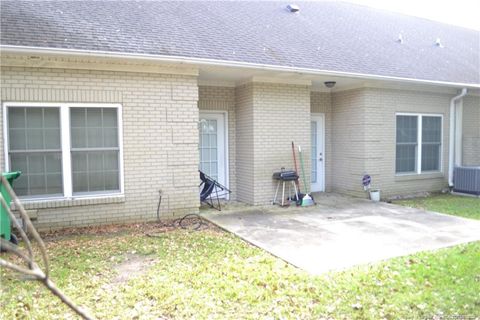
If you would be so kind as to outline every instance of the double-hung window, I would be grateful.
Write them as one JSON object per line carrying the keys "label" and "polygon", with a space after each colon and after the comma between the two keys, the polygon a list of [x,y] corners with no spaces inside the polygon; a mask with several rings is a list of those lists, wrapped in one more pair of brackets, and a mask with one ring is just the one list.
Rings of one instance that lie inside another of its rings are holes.
{"label": "double-hung window", "polygon": [[441,157],[442,135],[442,115],[413,114],[396,114],[396,174],[420,173],[441,171]]}
{"label": "double-hung window", "polygon": [[19,196],[27,198],[50,198],[82,196],[96,196],[123,192],[122,173],[121,114],[121,106],[110,104],[105,105],[89,104],[41,104],[8,103],[4,104],[5,120],[7,171],[22,171],[22,175],[14,182],[14,189]]}

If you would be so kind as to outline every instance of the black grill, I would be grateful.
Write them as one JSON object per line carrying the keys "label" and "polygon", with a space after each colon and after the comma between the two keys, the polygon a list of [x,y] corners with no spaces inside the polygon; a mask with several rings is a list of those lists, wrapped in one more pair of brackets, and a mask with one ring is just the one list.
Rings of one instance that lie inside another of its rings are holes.
{"label": "black grill", "polygon": [[288,181],[296,180],[300,177],[298,175],[295,171],[291,170],[293,171],[287,171],[275,172],[273,175],[273,179],[277,180]]}

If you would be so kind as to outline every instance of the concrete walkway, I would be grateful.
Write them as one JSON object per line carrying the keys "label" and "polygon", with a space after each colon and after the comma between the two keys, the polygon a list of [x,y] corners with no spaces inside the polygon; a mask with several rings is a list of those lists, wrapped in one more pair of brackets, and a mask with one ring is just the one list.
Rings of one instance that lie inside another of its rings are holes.
{"label": "concrete walkway", "polygon": [[473,241],[480,240],[480,221],[467,219],[384,203],[373,203],[367,200],[353,198],[332,194],[323,194],[315,198],[318,204],[314,207],[304,208],[282,208],[270,206],[261,208],[251,207],[233,211],[209,212],[202,214],[205,218],[251,243],[266,250],[292,264],[313,274],[320,274],[330,270],[341,270],[355,265],[369,263],[422,251],[436,249]]}

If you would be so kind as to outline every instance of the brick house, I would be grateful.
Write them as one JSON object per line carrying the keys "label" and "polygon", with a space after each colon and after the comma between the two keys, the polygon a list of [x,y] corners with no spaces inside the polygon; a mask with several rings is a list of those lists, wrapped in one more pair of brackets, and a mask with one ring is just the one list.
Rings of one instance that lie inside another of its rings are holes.
{"label": "brick house", "polygon": [[364,197],[361,178],[367,172],[386,197],[441,190],[450,185],[453,165],[480,166],[480,81],[479,32],[426,20],[340,2],[299,3],[299,11],[281,2],[128,2],[47,2],[1,1],[1,98],[2,106],[0,167],[4,170],[20,170],[24,173],[14,186],[28,208],[37,212],[37,226],[42,229],[95,224],[154,220],[160,189],[163,195],[161,211],[164,217],[199,211],[198,167],[232,189],[231,199],[254,205],[270,203],[274,190],[273,172],[283,167],[292,168],[291,140],[302,147],[306,155],[306,169],[312,191],[336,192]]}

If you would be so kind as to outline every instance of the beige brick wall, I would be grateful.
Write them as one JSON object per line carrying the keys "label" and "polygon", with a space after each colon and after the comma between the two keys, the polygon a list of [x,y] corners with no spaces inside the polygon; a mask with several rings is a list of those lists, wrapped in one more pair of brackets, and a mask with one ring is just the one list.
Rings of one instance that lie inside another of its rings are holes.
{"label": "beige brick wall", "polygon": [[232,191],[229,198],[231,200],[236,200],[236,164],[236,124],[235,115],[236,111],[235,104],[235,87],[204,86],[199,86],[199,97],[198,106],[200,111],[218,111],[222,112],[226,111],[228,116],[228,156],[229,164],[228,162],[229,174],[229,189]]}
{"label": "beige brick wall", "polygon": [[[310,181],[310,90],[309,86],[298,85],[263,83],[255,82],[237,88],[236,96],[237,114],[237,147],[238,199],[252,204],[266,204],[271,202],[276,184],[272,179],[272,175],[275,171],[279,171],[281,167],[293,169],[293,161],[291,149],[291,140],[303,147],[307,180]],[[244,185],[248,187],[240,191]]]}
{"label": "beige brick wall", "polygon": [[364,115],[365,111],[365,98],[362,89],[356,89],[332,94],[332,129],[331,133],[333,165],[332,166],[332,190],[337,192],[363,196],[363,192],[359,187],[361,177],[365,171],[365,141]]}
{"label": "beige brick wall", "polygon": [[254,194],[255,185],[254,164],[254,123],[253,119],[254,113],[254,92],[253,83],[249,83],[235,88],[236,122],[236,161],[237,183],[237,200],[251,204],[255,203]]}
{"label": "beige brick wall", "polygon": [[333,158],[332,141],[332,123],[333,119],[332,115],[332,99],[330,93],[318,92],[311,92],[311,113],[323,113],[325,116],[325,151],[324,155],[325,167],[325,191],[329,192],[332,191]]}
{"label": "beige brick wall", "polygon": [[[447,186],[449,111],[449,102],[452,95],[446,94],[387,89],[365,88],[335,93],[332,97],[333,129],[332,145],[334,162],[333,169],[333,190],[360,196],[366,196],[362,189],[361,178],[364,173],[371,174],[373,181],[373,187],[381,188],[383,197],[429,191],[438,191]],[[401,176],[395,176],[395,148],[396,134],[395,129],[396,123],[395,112],[428,113],[443,114],[443,120],[443,169],[441,173]]]}
{"label": "beige brick wall", "polygon": [[[365,129],[369,136],[365,141],[365,158],[367,162],[366,171],[371,173],[374,183],[383,190],[383,196],[389,196],[410,194],[418,192],[439,191],[447,187],[448,165],[449,109],[451,94],[444,94],[440,93],[384,89],[365,89],[366,112],[365,117],[366,122]],[[395,112],[427,113],[442,114],[443,118],[442,172],[438,173],[406,176],[395,176],[396,128]]]}
{"label": "beige brick wall", "polygon": [[472,166],[480,166],[480,97],[476,96],[466,96],[463,101],[463,160],[462,158],[463,165]]}
{"label": "beige brick wall", "polygon": [[[51,206],[56,208],[39,209],[37,225],[42,229],[62,227],[150,220],[155,219],[159,188],[164,192],[161,210],[163,217],[187,213],[198,212],[198,133],[197,129],[198,115],[197,101],[199,96],[196,76],[100,71],[11,67],[2,67],[1,82],[1,101],[57,102],[120,103],[123,107],[125,195],[124,199],[115,199],[106,203],[85,206],[89,202],[79,202],[79,207],[71,202],[55,203],[41,207]],[[3,141],[0,166],[5,169],[3,155]]]}

